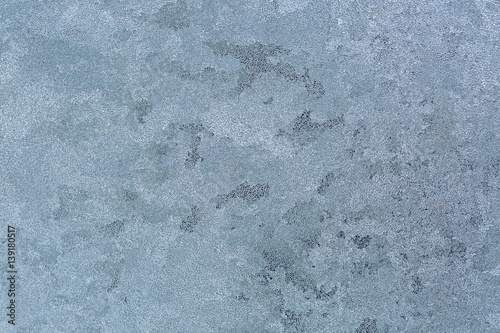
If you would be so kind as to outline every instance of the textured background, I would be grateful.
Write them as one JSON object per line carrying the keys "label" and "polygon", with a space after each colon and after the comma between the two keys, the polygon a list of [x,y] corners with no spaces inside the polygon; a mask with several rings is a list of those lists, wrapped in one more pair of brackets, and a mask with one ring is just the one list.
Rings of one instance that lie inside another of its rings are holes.
{"label": "textured background", "polygon": [[[18,321],[14,331],[3,314],[0,330],[31,333],[154,332],[220,333],[329,332],[381,333],[390,332],[500,332],[500,227],[499,2],[495,0],[369,1],[329,0],[23,1],[4,0],[0,4],[0,212],[3,225],[12,224],[19,229]],[[6,280],[2,278],[2,308],[7,305]],[[6,253],[6,230],[1,243]]]}

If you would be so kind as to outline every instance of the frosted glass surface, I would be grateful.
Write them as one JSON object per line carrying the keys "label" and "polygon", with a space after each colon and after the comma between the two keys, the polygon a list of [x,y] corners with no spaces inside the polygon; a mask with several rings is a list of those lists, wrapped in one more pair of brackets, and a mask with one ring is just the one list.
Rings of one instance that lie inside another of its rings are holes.
{"label": "frosted glass surface", "polygon": [[[304,0],[39,1],[3,0],[0,4],[0,203],[2,260],[0,332],[45,333],[281,333],[500,332],[500,115],[499,111],[500,39],[500,4],[493,0],[370,1]],[[8,323],[7,225],[16,227],[16,326]]]}

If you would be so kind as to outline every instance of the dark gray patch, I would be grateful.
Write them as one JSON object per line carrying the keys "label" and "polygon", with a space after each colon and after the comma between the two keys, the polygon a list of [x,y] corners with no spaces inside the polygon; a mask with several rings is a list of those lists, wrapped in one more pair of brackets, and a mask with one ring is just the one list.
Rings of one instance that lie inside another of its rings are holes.
{"label": "dark gray patch", "polygon": [[406,196],[403,190],[402,190],[399,189],[394,192],[391,193],[391,197],[395,200],[399,202],[402,202],[405,198],[406,200]]}
{"label": "dark gray patch", "polygon": [[345,239],[345,232],[341,230],[341,232],[340,230],[337,234],[337,238]]}
{"label": "dark gray patch", "polygon": [[153,148],[154,148],[154,153],[160,156],[164,156],[167,155],[168,151],[168,145],[164,144],[155,144]]}
{"label": "dark gray patch", "polygon": [[308,290],[312,290],[314,289],[313,285],[314,285],[313,281],[304,274],[300,274],[300,273],[294,270],[287,270],[285,273],[285,282],[290,283],[291,283],[300,290],[300,291],[305,292]]}
{"label": "dark gray patch", "polygon": [[357,328],[355,332],[358,333],[378,333],[378,331],[376,321],[375,319],[365,318],[358,328]]}
{"label": "dark gray patch", "polygon": [[190,23],[188,12],[188,8],[185,0],[178,0],[174,2],[169,2],[162,6],[159,11],[155,16],[155,22],[159,24],[160,28],[168,28],[172,29],[176,31],[185,28],[189,27]]}
{"label": "dark gray patch", "polygon": [[486,168],[487,172],[492,176],[494,177],[498,177],[500,174],[500,158],[493,158],[488,164]]}
{"label": "dark gray patch", "polygon": [[322,223],[329,219],[331,219],[333,217],[332,214],[328,211],[327,210],[323,211],[320,215],[320,220],[318,220]]}
{"label": "dark gray patch", "polygon": [[112,269],[111,274],[110,272],[111,281],[106,290],[108,291],[106,292],[110,292],[113,290],[118,287],[118,285],[120,277],[120,273],[118,269],[117,268],[113,268],[115,269]]}
{"label": "dark gray patch", "polygon": [[229,44],[225,41],[221,41],[219,42],[207,42],[206,44],[213,49],[213,51],[216,55],[225,56],[231,55],[237,59],[243,64],[252,68],[255,68],[255,71],[260,72],[268,71],[272,69],[272,65],[266,58],[283,54],[289,54],[291,51],[275,44],[263,44],[256,42],[247,46],[242,46],[233,44]]}
{"label": "dark gray patch", "polygon": [[441,34],[441,41],[447,46],[447,50],[439,55],[440,59],[446,61],[453,59],[458,53],[458,50],[460,46],[461,42],[463,38],[462,36],[454,32],[450,32],[447,28],[445,32]]}
{"label": "dark gray patch", "polygon": [[125,227],[124,229],[125,222],[122,220],[117,220],[109,224],[107,224],[104,228],[105,235],[106,234],[112,236],[116,236],[120,233],[124,231]]}
{"label": "dark gray patch", "polygon": [[268,61],[268,57],[291,53],[290,50],[284,48],[273,44],[265,45],[257,42],[247,46],[242,46],[233,44],[229,44],[225,41],[214,43],[208,42],[207,45],[213,49],[213,51],[216,55],[225,56],[231,55],[242,63],[244,67],[241,71],[238,80],[236,91],[239,93],[250,87],[253,82],[261,73],[274,72],[278,75],[280,75],[280,68],[282,70],[280,64],[275,65]]}
{"label": "dark gray patch", "polygon": [[481,215],[473,215],[475,216],[471,216],[468,220],[467,223],[477,228],[478,227],[483,223],[483,219],[482,219]]}
{"label": "dark gray patch", "polygon": [[293,251],[285,246],[281,248],[269,248],[262,251],[262,255],[266,263],[265,268],[258,276],[262,285],[268,285],[272,279],[271,272],[273,272],[280,268],[284,270],[284,282],[292,284],[299,290],[303,292],[310,291],[314,292],[316,283],[314,281],[306,272],[300,269],[297,264],[299,260]]}
{"label": "dark gray patch", "polygon": [[367,247],[369,244],[371,240],[371,236],[370,235],[364,236],[366,237],[361,237],[358,235],[356,235],[356,236],[352,238],[352,240],[358,249],[362,249]]}
{"label": "dark gray patch", "polygon": [[324,178],[322,179],[317,191],[318,194],[323,194],[331,185],[334,179],[335,175],[333,172],[328,172],[330,173],[326,174]]}
{"label": "dark gray patch", "polygon": [[303,244],[306,249],[311,249],[320,246],[320,235],[321,234],[312,232],[310,233],[304,234],[300,234],[299,233],[298,238]]}
{"label": "dark gray patch", "polygon": [[191,149],[188,153],[188,157],[185,161],[185,166],[191,168],[195,167],[199,162],[203,161],[203,159],[199,153],[199,146],[201,141],[201,137],[196,135],[193,139],[190,147]]}
{"label": "dark gray patch", "polygon": [[302,77],[302,79],[305,84],[306,89],[309,95],[311,95],[316,98],[318,98],[322,97],[325,93],[325,91],[322,84],[319,82],[313,79],[309,76],[309,70],[305,68],[305,73]]}
{"label": "dark gray patch", "polygon": [[125,195],[124,193],[125,199],[125,201],[129,202],[136,201],[139,197],[138,193],[134,191],[129,190],[125,190]]}
{"label": "dark gray patch", "polygon": [[179,126],[179,129],[188,133],[192,135],[195,135],[205,130],[205,128],[203,124],[200,124],[192,123],[190,124],[183,124]]}
{"label": "dark gray patch", "polygon": [[300,145],[305,145],[315,140],[317,137],[319,135],[327,130],[331,130],[336,126],[340,124],[344,124],[344,120],[343,115],[333,119],[330,119],[322,123],[313,121],[310,116],[312,111],[310,110],[305,111],[294,120],[291,127],[291,133],[287,132],[282,129],[278,131],[278,136],[283,136],[288,137],[291,141]]}
{"label": "dark gray patch", "polygon": [[248,301],[249,299],[249,298],[245,296],[243,292],[242,292],[237,296],[237,300],[242,301]]}
{"label": "dark gray patch", "polygon": [[270,250],[264,250],[262,253],[263,257],[266,262],[265,268],[270,271],[274,271],[278,268],[282,268],[286,270],[292,266],[293,262],[291,255],[286,255],[289,253],[281,253],[284,251]]}
{"label": "dark gray patch", "polygon": [[214,134],[209,131],[201,124],[189,124],[185,125],[182,125],[178,128],[183,131],[189,135],[191,140],[190,145],[190,151],[188,151],[188,156],[184,163],[187,168],[192,168],[196,166],[196,165],[204,160],[201,156],[199,152],[199,147],[202,141],[201,134],[203,133],[208,134],[211,136]]}
{"label": "dark gray patch", "polygon": [[[365,134],[367,129],[365,124],[362,124],[354,130],[352,134],[353,138],[357,138],[360,134]],[[390,137],[389,139],[391,139]]]}
{"label": "dark gray patch", "polygon": [[194,231],[194,227],[199,223],[200,217],[199,215],[200,211],[198,207],[194,205],[191,209],[191,215],[190,215],[183,220],[182,221],[180,227],[181,230],[185,231],[190,233]]}
{"label": "dark gray patch", "polygon": [[360,276],[364,277],[368,275],[373,275],[375,274],[377,269],[373,263],[366,261],[362,261],[358,262],[353,262],[352,267],[351,273],[354,275]]}
{"label": "dark gray patch", "polygon": [[132,109],[136,117],[137,121],[141,124],[145,123],[145,119],[144,119],[152,110],[152,104],[148,101],[144,99],[141,99],[133,104]]}
{"label": "dark gray patch", "polygon": [[364,219],[365,218],[372,218],[373,215],[372,210],[370,207],[366,207],[361,210],[347,213],[343,221],[346,224],[354,224],[358,223]]}
{"label": "dark gray patch", "polygon": [[306,225],[310,224],[316,221],[311,221],[311,217],[312,203],[310,202],[298,202],[291,208],[286,211],[282,218],[288,225]]}
{"label": "dark gray patch", "polygon": [[268,105],[272,103],[273,101],[273,97],[271,97],[262,103],[266,104],[264,105]]}
{"label": "dark gray patch", "polygon": [[464,244],[452,238],[450,246],[447,251],[447,254],[449,258],[460,259],[465,260],[465,256],[467,251],[467,246]]}
{"label": "dark gray patch", "polygon": [[205,67],[202,72],[202,74],[206,75],[210,75],[208,76],[215,74],[217,72],[215,68],[211,67]]}
{"label": "dark gray patch", "polygon": [[247,46],[242,46],[233,44],[229,44],[225,41],[219,42],[207,42],[206,44],[210,47],[216,55],[225,56],[232,56],[245,66],[240,72],[235,92],[240,93],[251,86],[255,79],[259,77],[262,73],[266,73],[270,72],[282,77],[291,82],[301,82],[304,84],[308,94],[317,98],[323,96],[325,91],[321,83],[311,78],[308,69],[304,69],[305,73],[302,75],[297,74],[296,70],[292,65],[282,62],[272,63],[267,59],[270,57],[289,54],[290,50],[274,44],[263,44],[256,42]]}
{"label": "dark gray patch", "polygon": [[333,287],[335,288],[329,290],[323,285],[318,288],[319,287],[314,286],[313,290],[317,299],[326,299],[331,297],[335,295],[337,291],[338,288],[337,287]]}
{"label": "dark gray patch", "polygon": [[396,176],[401,176],[402,174],[402,164],[401,162],[397,160],[394,160],[390,162],[389,167],[390,173]]}
{"label": "dark gray patch", "polygon": [[334,128],[332,127],[340,123],[341,123],[340,119],[329,120],[323,123],[319,123],[311,121],[310,115],[312,111],[308,110],[299,115],[295,120],[293,124],[293,131],[298,132],[318,130],[324,130]]}
{"label": "dark gray patch", "polygon": [[269,285],[269,284],[273,278],[268,272],[264,271],[257,273],[256,278],[257,276],[257,281],[258,281],[260,285],[266,286]]}
{"label": "dark gray patch", "polygon": [[296,313],[291,310],[286,310],[282,312],[282,322],[287,332],[291,331],[294,332],[302,332],[301,317],[301,315]]}
{"label": "dark gray patch", "polygon": [[300,79],[296,73],[294,67],[286,63],[282,63],[280,62],[278,63],[272,67],[272,70],[279,76],[281,76],[290,81],[294,82]]}
{"label": "dark gray patch", "polygon": [[460,171],[464,172],[473,171],[474,169],[474,163],[472,160],[466,159],[460,159],[459,161],[460,167]]}
{"label": "dark gray patch", "polygon": [[423,287],[422,281],[421,281],[420,277],[416,276],[415,275],[412,279],[412,291],[414,294],[418,294],[422,291]]}
{"label": "dark gray patch", "polygon": [[268,196],[269,192],[269,184],[257,184],[252,186],[245,182],[236,187],[236,189],[232,190],[229,194],[219,195],[214,199],[216,203],[216,208],[219,209],[225,204],[231,200],[231,199],[240,198],[244,200],[248,203],[254,203],[259,199]]}

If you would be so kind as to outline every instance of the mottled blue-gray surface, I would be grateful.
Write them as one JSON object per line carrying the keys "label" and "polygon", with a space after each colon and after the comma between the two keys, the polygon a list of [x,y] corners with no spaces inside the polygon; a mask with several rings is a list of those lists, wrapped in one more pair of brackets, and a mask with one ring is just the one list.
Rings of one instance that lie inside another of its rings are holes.
{"label": "mottled blue-gray surface", "polygon": [[[499,112],[500,38],[500,3],[496,0],[425,1],[283,0],[39,1],[5,0],[0,3],[0,212],[2,223],[2,268],[7,260],[6,225],[18,227],[19,266],[16,327],[7,324],[7,315],[1,315],[0,332],[46,333],[93,332],[279,333],[500,332],[500,116]],[[6,270],[2,269],[1,308],[8,306]]]}

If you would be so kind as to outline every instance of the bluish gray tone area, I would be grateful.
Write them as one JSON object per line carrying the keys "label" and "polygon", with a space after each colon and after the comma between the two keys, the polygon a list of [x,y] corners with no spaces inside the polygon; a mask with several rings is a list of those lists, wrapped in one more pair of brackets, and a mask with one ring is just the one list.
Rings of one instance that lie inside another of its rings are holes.
{"label": "bluish gray tone area", "polygon": [[[0,210],[2,222],[2,268],[7,261],[6,225],[18,228],[17,326],[7,324],[7,316],[1,315],[0,332],[61,333],[77,332],[276,333],[500,332],[500,116],[499,111],[500,37],[500,3],[496,0],[367,1],[355,0],[173,0],[149,1],[5,0],[0,2]],[[8,304],[6,270],[2,270],[1,309]]]}

